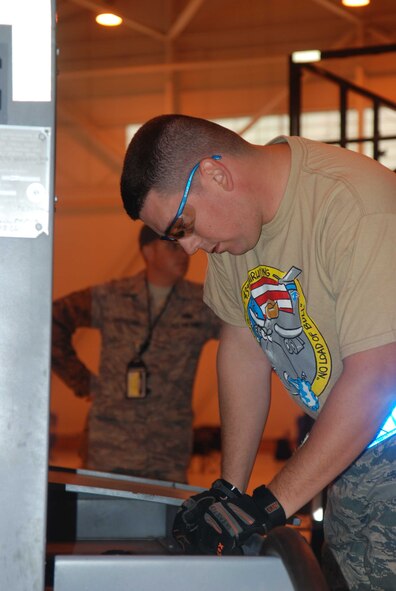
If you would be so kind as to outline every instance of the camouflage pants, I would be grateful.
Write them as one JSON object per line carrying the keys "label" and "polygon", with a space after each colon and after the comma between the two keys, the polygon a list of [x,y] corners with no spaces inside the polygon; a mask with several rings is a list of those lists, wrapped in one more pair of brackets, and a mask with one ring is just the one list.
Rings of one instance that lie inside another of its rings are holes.
{"label": "camouflage pants", "polygon": [[344,577],[351,591],[396,591],[396,435],[383,443],[364,452],[352,466],[348,469],[329,487],[324,526],[325,539],[337,561]]}

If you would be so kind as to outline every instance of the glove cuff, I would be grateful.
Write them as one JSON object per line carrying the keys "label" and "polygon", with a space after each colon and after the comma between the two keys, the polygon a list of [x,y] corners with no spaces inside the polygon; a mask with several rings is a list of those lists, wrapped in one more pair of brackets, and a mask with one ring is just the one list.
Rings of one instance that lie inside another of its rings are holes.
{"label": "glove cuff", "polygon": [[219,490],[224,493],[227,497],[227,498],[231,498],[238,497],[242,496],[242,492],[236,487],[229,482],[225,480],[220,478],[213,482],[211,488],[213,488]]}
{"label": "glove cuff", "polygon": [[270,524],[272,528],[285,525],[286,521],[286,515],[282,506],[272,493],[265,485],[262,485],[253,490],[253,498],[258,507],[265,513],[266,519]]}

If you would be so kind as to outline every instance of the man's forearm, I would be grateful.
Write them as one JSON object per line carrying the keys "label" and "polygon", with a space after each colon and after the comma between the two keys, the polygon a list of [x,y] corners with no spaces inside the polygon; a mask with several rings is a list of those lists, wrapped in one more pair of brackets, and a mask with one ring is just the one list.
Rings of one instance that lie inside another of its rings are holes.
{"label": "man's forearm", "polygon": [[256,456],[268,412],[271,368],[264,354],[260,349],[247,328],[231,327],[226,325],[223,329],[218,352],[218,370],[220,411],[222,431],[222,477],[242,490],[246,489]]}
{"label": "man's forearm", "polygon": [[[255,413],[254,422],[251,415],[247,417],[247,409],[237,404],[234,405],[227,403],[227,409],[221,411],[222,421],[222,478],[233,484],[241,491],[245,491],[248,485],[262,436],[263,428],[267,415],[267,410],[263,402],[263,394],[261,400],[257,400],[261,407],[257,407]],[[245,430],[241,430],[242,422],[248,428]],[[249,398],[253,401],[253,396]]]}
{"label": "man's forearm", "polygon": [[267,486],[280,501],[288,517],[299,509],[330,483],[350,465],[370,443],[389,414],[395,403],[395,344],[353,355],[345,360],[343,372],[332,391],[306,442],[287,462],[283,468]]}

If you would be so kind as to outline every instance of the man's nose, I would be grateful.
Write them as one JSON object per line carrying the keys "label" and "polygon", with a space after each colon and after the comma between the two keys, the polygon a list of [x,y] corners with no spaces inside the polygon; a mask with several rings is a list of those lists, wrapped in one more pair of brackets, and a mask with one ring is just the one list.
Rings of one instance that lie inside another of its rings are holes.
{"label": "man's nose", "polygon": [[199,248],[199,242],[197,238],[197,237],[193,236],[190,236],[179,239],[179,243],[187,254],[190,255],[194,254]]}

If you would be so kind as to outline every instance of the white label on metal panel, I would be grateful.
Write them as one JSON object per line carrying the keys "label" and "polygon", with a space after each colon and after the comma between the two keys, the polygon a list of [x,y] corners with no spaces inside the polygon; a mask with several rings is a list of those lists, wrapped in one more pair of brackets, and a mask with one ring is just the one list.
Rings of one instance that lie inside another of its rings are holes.
{"label": "white label on metal panel", "polygon": [[0,0],[0,25],[12,25],[12,95],[14,101],[35,102],[40,101],[47,102],[51,101],[51,0]]}
{"label": "white label on metal panel", "polygon": [[49,188],[50,148],[51,132],[50,128],[42,127],[0,125],[0,236],[7,237],[19,237],[34,238],[42,233],[49,234],[49,205],[50,201]]}

